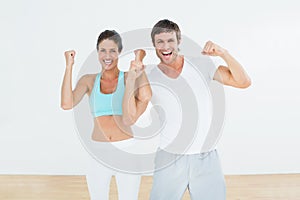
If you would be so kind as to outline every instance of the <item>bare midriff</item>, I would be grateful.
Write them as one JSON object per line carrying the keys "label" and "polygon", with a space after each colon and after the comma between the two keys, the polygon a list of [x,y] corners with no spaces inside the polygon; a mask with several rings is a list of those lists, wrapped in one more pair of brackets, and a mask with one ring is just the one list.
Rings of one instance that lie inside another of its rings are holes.
{"label": "bare midriff", "polygon": [[132,138],[132,132],[130,126],[127,126],[123,123],[122,116],[116,115],[113,116],[111,115],[107,116],[101,116],[94,118],[94,127],[92,135],[92,140],[102,142],[109,142],[120,141]]}

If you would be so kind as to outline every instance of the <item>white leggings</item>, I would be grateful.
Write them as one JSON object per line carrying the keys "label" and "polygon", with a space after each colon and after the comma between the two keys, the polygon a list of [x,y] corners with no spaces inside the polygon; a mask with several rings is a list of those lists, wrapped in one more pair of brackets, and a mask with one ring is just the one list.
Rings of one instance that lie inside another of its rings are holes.
{"label": "white leggings", "polygon": [[138,198],[139,189],[141,177],[140,175],[136,175],[124,173],[115,170],[107,167],[100,163],[91,156],[89,165],[86,176],[87,183],[90,196],[90,200],[109,200],[109,193],[111,177],[115,176],[117,184],[118,192],[118,200],[137,200]]}

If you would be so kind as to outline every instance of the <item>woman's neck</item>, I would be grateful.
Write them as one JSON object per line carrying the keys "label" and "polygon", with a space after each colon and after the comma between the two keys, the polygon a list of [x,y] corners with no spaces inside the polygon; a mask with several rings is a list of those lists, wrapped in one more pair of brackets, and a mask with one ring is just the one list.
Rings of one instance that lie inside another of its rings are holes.
{"label": "woman's neck", "polygon": [[101,79],[108,80],[113,80],[117,78],[118,78],[120,70],[119,72],[119,69],[116,67],[110,70],[108,70],[102,69],[102,72]]}

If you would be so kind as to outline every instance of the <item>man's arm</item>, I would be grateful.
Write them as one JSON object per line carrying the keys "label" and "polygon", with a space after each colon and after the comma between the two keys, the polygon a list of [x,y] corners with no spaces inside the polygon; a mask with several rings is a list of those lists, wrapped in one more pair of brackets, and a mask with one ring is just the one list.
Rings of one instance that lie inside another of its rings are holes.
{"label": "man's arm", "polygon": [[225,85],[232,86],[238,88],[246,88],[250,86],[251,84],[251,80],[241,65],[233,56],[229,54],[227,50],[210,41],[208,41],[204,46],[202,54],[212,56],[218,56],[220,57],[226,62],[227,66],[219,66],[215,74],[214,75],[213,79]]}

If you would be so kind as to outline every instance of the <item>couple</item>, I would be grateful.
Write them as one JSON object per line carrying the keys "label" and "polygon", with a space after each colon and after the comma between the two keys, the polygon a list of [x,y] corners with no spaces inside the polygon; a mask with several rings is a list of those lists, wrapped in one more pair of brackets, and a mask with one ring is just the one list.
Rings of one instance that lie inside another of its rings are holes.
{"label": "couple", "polygon": [[[122,41],[118,32],[106,30],[99,35],[97,45],[98,59],[102,66],[101,73],[84,75],[79,80],[74,90],[72,90],[72,68],[74,63],[75,51],[65,51],[66,67],[62,87],[62,94],[61,105],[63,109],[71,109],[79,103],[85,94],[88,94],[92,114],[94,118],[94,128],[91,139],[97,144],[111,143],[122,148],[134,145],[131,127],[145,110],[153,96],[159,104],[163,94],[155,87],[151,88],[143,66],[144,50],[135,50],[135,59],[131,62],[129,72],[123,72],[118,69],[118,56],[122,50]],[[170,140],[176,137],[175,132],[161,132],[161,140],[155,160],[155,165],[161,165],[165,160],[176,159],[167,166],[155,171],[150,200],[176,200],[182,198],[184,191],[188,188],[192,199],[222,200],[226,198],[224,177],[221,170],[216,150],[202,151],[199,138],[203,130],[201,126],[194,138],[193,142],[185,152],[180,154],[167,150]],[[181,32],[177,24],[164,18],[155,24],[151,33],[151,38],[160,62],[151,72],[156,76],[160,76],[175,82],[180,79],[181,75],[190,73],[190,64],[183,55],[179,55],[179,45],[181,41]],[[118,187],[118,195],[120,200],[131,200],[138,199],[138,195],[141,176],[119,172],[105,166],[92,159],[86,178],[91,199],[108,200],[111,176],[115,175]],[[222,58],[228,66],[221,65],[216,67],[204,66],[202,72],[208,85],[212,79],[222,84],[240,88],[247,88],[251,83],[250,79],[240,64],[223,48],[210,41],[205,44],[202,54]],[[189,84],[197,90],[201,84],[194,80]],[[165,113],[173,113],[172,106],[166,105]],[[201,91],[194,95],[197,102],[201,96]],[[161,103],[162,107],[169,102]],[[103,154],[107,153],[104,149]]]}

